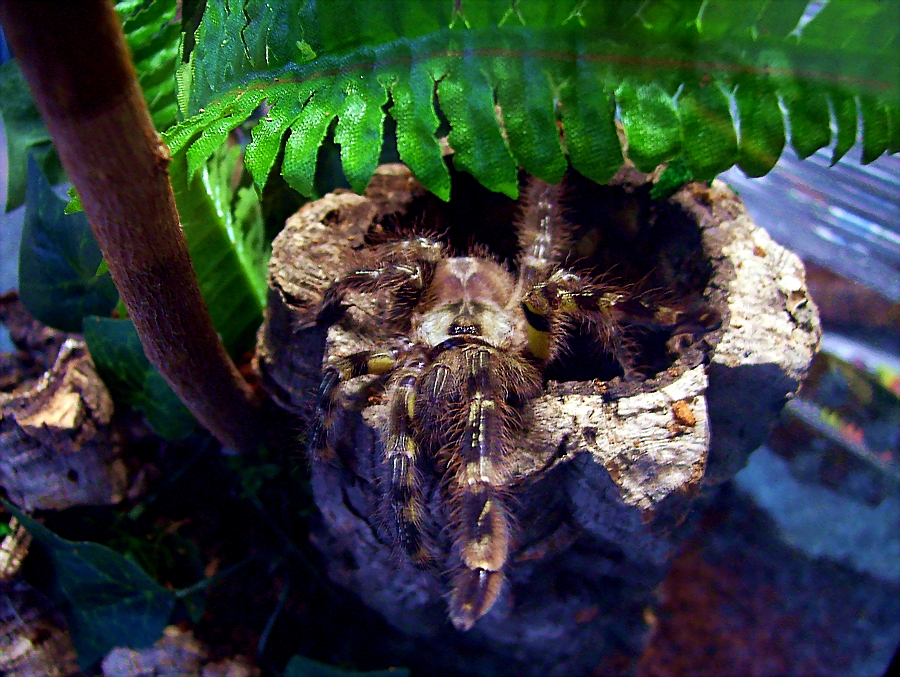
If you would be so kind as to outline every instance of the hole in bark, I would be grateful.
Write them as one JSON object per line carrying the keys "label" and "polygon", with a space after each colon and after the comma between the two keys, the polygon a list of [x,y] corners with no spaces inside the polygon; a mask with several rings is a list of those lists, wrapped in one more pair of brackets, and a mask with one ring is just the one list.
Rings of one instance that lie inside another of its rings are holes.
{"label": "hole in bark", "polygon": [[69,469],[66,474],[67,479],[73,483],[78,483],[79,479],[79,473],[73,469]]}

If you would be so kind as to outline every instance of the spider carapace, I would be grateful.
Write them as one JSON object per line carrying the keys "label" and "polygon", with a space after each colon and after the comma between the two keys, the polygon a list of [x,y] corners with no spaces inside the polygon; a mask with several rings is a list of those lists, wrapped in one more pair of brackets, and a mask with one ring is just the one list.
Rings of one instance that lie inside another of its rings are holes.
{"label": "spider carapace", "polygon": [[[515,274],[480,251],[468,256],[450,256],[445,245],[433,237],[410,235],[367,249],[365,263],[339,277],[326,292],[318,314],[323,322],[335,319],[349,292],[390,294],[390,311],[383,321],[384,341],[368,350],[327,361],[317,397],[315,419],[310,435],[310,452],[314,461],[333,461],[332,439],[341,383],[365,374],[382,374],[388,414],[380,432],[383,468],[383,509],[399,549],[417,565],[440,568],[448,581],[449,617],[458,629],[467,630],[492,607],[502,590],[515,536],[511,462],[523,433],[523,410],[528,401],[542,392],[545,368],[564,352],[574,328],[585,325],[600,347],[620,362],[626,379],[635,377],[631,348],[624,326],[674,327],[686,332],[707,330],[714,321],[709,314],[688,313],[646,303],[624,291],[563,266],[571,230],[561,212],[562,187],[531,179],[526,187],[518,229],[519,253]],[[426,524],[425,473],[436,473],[448,517],[441,527],[451,535],[449,552],[440,552]]]}

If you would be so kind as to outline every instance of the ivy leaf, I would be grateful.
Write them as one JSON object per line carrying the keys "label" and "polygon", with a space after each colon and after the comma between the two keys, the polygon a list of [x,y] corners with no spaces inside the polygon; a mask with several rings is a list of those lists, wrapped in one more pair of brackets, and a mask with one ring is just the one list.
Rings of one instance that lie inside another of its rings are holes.
{"label": "ivy leaf", "polygon": [[294,656],[287,665],[282,677],[409,677],[409,670],[404,668],[391,668],[386,670],[365,672],[350,671],[337,668],[300,656]]}
{"label": "ivy leaf", "polygon": [[146,357],[132,321],[98,317],[89,317],[84,319],[83,330],[85,340],[99,374],[117,400],[141,411],[154,431],[166,439],[184,439],[196,428],[196,421]]}
{"label": "ivy leaf", "polygon": [[35,161],[29,158],[25,217],[19,256],[20,299],[34,317],[46,325],[68,332],[80,332],[83,318],[92,315],[109,316],[117,302],[118,294],[108,272],[101,269],[102,255],[84,213],[65,215],[66,201],[57,197]]}
{"label": "ivy leaf", "polygon": [[6,143],[8,187],[6,196],[0,196],[6,213],[24,203],[26,188],[26,168],[29,156],[33,157],[52,185],[65,181],[65,176],[47,130],[39,114],[17,63],[12,59],[0,65],[0,115],[5,129]]}
{"label": "ivy leaf", "polygon": [[45,548],[53,564],[56,586],[66,603],[63,609],[82,669],[87,670],[113,648],[123,646],[139,649],[151,646],[161,635],[175,606],[176,595],[153,580],[139,567],[122,555],[97,543],[68,541],[58,536],[8,503],[3,501],[6,508],[17,518],[33,539]]}

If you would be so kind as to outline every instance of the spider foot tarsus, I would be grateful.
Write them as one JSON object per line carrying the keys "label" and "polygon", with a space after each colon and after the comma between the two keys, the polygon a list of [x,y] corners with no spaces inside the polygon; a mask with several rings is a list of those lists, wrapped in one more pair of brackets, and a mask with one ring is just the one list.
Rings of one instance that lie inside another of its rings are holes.
{"label": "spider foot tarsus", "polygon": [[534,286],[525,294],[521,305],[527,324],[529,351],[538,359],[549,361],[558,356],[564,349],[572,323],[580,321],[587,325],[603,347],[610,351],[622,367],[627,379],[634,373],[633,360],[630,346],[620,330],[620,324],[624,315],[653,317],[651,311],[616,288],[587,281],[582,276],[567,270],[558,270],[551,275],[547,281]]}
{"label": "spider foot tarsus", "polygon": [[453,592],[450,605],[450,618],[455,628],[461,631],[469,631],[478,619],[486,613],[493,606],[500,594],[505,578],[503,571],[492,571],[484,569],[464,569],[455,576],[452,584]]}

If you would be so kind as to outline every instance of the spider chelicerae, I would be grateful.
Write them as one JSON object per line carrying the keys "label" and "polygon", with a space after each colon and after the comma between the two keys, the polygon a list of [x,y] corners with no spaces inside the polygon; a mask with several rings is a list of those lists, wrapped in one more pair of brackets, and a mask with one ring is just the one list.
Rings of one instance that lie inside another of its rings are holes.
{"label": "spider chelicerae", "polygon": [[[380,321],[384,341],[368,350],[327,360],[316,400],[315,421],[308,440],[314,461],[334,461],[332,449],[341,383],[363,375],[381,375],[388,414],[380,432],[383,469],[383,509],[400,550],[416,565],[448,569],[450,619],[458,629],[467,630],[494,605],[503,586],[515,533],[513,479],[510,459],[523,432],[528,401],[542,393],[546,370],[564,355],[576,330],[587,331],[597,345],[617,361],[626,380],[639,378],[629,334],[637,328],[669,329],[678,334],[700,333],[715,327],[717,316],[703,307],[686,310],[650,301],[648,296],[603,282],[596,272],[567,265],[573,229],[564,217],[564,186],[528,179],[516,228],[519,253],[513,272],[477,246],[465,256],[452,256],[448,246],[433,236],[407,232],[365,250],[360,264],[339,277],[327,290],[317,313],[321,322],[334,322],[351,292],[389,295],[389,311]],[[451,534],[452,552],[441,552],[426,514],[428,474],[436,474],[448,517],[441,527]]]}

